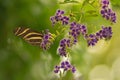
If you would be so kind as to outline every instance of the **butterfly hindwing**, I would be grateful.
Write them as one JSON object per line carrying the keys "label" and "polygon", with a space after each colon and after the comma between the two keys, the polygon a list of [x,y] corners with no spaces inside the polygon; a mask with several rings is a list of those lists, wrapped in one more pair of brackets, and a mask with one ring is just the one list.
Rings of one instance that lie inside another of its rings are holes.
{"label": "butterfly hindwing", "polygon": [[15,35],[20,37],[30,44],[38,46],[40,46],[43,36],[43,33],[34,31],[29,28],[17,27],[14,31],[14,33]]}

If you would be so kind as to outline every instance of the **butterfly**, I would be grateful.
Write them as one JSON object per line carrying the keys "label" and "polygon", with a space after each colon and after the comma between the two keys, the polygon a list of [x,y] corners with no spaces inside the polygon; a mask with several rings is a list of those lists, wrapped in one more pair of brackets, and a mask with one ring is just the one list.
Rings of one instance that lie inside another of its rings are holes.
{"label": "butterfly", "polygon": [[43,32],[38,32],[33,30],[29,28],[19,27],[18,27],[13,30],[15,31],[13,31],[16,36],[20,37],[27,42],[32,45],[39,46],[40,46],[41,43],[43,38],[44,34]]}

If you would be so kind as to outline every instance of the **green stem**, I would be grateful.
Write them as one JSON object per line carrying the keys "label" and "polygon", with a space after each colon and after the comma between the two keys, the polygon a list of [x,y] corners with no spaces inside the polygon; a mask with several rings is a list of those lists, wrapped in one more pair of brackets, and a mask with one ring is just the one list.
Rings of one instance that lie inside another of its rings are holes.
{"label": "green stem", "polygon": [[81,13],[81,15],[78,21],[79,22],[81,22],[83,15],[83,13]]}
{"label": "green stem", "polygon": [[86,4],[87,2],[88,4],[89,0],[84,0],[84,2],[83,2],[80,10],[84,9],[83,8]]}
{"label": "green stem", "polygon": [[89,0],[84,0],[84,2],[83,2],[81,7],[80,10],[81,15],[78,21],[79,22],[81,22],[83,15],[83,9],[87,2],[88,4]]}
{"label": "green stem", "polygon": [[62,74],[60,70],[60,79],[58,80],[62,80]]}
{"label": "green stem", "polygon": [[97,9],[95,6],[94,7],[92,3],[88,3],[94,8]]}

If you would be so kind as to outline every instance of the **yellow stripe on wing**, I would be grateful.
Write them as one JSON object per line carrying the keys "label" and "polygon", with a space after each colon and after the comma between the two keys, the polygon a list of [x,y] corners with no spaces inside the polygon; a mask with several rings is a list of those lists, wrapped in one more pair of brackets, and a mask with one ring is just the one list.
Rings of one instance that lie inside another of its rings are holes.
{"label": "yellow stripe on wing", "polygon": [[31,38],[27,38],[24,40],[28,40],[37,39],[42,39],[42,37],[29,37]]}
{"label": "yellow stripe on wing", "polygon": [[42,34],[34,32],[31,32],[27,34],[22,38],[24,39],[31,35],[38,35],[42,36]]}
{"label": "yellow stripe on wing", "polygon": [[19,34],[17,35],[19,36],[23,34],[29,30],[31,29],[27,28]]}
{"label": "yellow stripe on wing", "polygon": [[15,35],[17,35],[17,34],[21,28],[22,27],[18,27],[16,31],[15,30]]}

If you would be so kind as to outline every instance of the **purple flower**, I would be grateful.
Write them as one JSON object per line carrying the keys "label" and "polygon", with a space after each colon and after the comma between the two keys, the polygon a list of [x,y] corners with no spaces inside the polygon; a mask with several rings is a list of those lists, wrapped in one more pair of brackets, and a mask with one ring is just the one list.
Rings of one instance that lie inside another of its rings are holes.
{"label": "purple flower", "polygon": [[59,16],[63,15],[64,13],[64,11],[62,10],[57,10],[56,15]]}
{"label": "purple flower", "polygon": [[85,25],[77,24],[76,22],[72,22],[70,25],[70,30],[69,34],[71,35],[76,39],[80,34],[80,32],[83,36],[84,35],[87,33],[87,29]]}
{"label": "purple flower", "polygon": [[102,34],[103,38],[108,39],[110,39],[112,36],[112,28],[110,27],[102,27]]}
{"label": "purple flower", "polygon": [[53,26],[56,22],[55,16],[51,16],[50,19],[52,23]]}
{"label": "purple flower", "polygon": [[51,45],[53,40],[52,39],[53,37],[49,31],[46,31],[48,32],[44,34],[42,41],[40,45],[40,47],[44,50],[45,50],[49,49],[50,45]]}
{"label": "purple flower", "polygon": [[94,46],[98,41],[98,39],[95,34],[91,34],[86,37],[88,45],[89,46]]}
{"label": "purple flower", "polygon": [[60,56],[65,56],[65,58],[67,54],[66,49],[65,47],[60,47],[58,50]]}
{"label": "purple flower", "polygon": [[109,8],[109,0],[102,0],[101,4],[102,2],[102,8],[100,12],[103,18],[107,19],[105,20],[110,20],[112,22],[116,23],[116,16],[115,12],[111,11],[113,10]]}
{"label": "purple flower", "polygon": [[102,8],[105,8],[109,6],[109,0],[103,0],[101,1],[102,5]]}
{"label": "purple flower", "polygon": [[99,39],[102,39],[103,37],[103,32],[104,31],[100,30],[96,33],[96,37]]}
{"label": "purple flower", "polygon": [[56,73],[60,72],[60,69],[63,69],[65,71],[71,70],[74,74],[76,70],[74,66],[71,65],[69,61],[62,61],[60,65],[61,66],[55,66],[55,68],[54,72]]}
{"label": "purple flower", "polygon": [[73,65],[72,68],[72,72],[75,73],[76,69]]}
{"label": "purple flower", "polygon": [[74,42],[75,44],[77,42],[77,38],[81,33],[84,37],[87,33],[87,29],[85,25],[82,25],[75,22],[73,22],[70,24],[70,28],[69,35],[73,37],[74,38]]}
{"label": "purple flower", "polygon": [[69,21],[69,18],[67,16],[63,16],[61,20],[63,25],[67,25]]}
{"label": "purple flower", "polygon": [[111,9],[107,8],[108,9],[102,9],[101,12],[102,17],[106,18],[104,19],[110,20],[110,21],[115,23],[116,21],[116,16],[115,11],[114,13]]}
{"label": "purple flower", "polygon": [[101,30],[100,30],[96,33],[96,37],[99,39],[103,39],[103,38],[107,40],[111,38],[112,36],[112,28],[110,27],[103,27],[103,25]]}
{"label": "purple flower", "polygon": [[76,38],[77,40],[77,38],[80,34],[80,25],[75,22],[72,22],[70,25],[70,30],[69,35],[73,36],[75,40]]}
{"label": "purple flower", "polygon": [[84,37],[87,33],[87,27],[84,25],[83,24],[80,28],[80,30],[83,36],[84,34]]}
{"label": "purple flower", "polygon": [[57,10],[55,15],[51,17],[50,18],[51,21],[53,25],[58,22],[61,22],[63,26],[64,25],[67,25],[69,22],[69,17],[65,16],[64,15],[64,11],[62,10]]}
{"label": "purple flower", "polygon": [[57,73],[60,71],[60,66],[55,66],[55,68],[54,72]]}
{"label": "purple flower", "polygon": [[71,42],[70,39],[62,39],[60,42],[58,50],[59,55],[61,56],[65,56],[66,58],[67,52],[67,47],[70,47],[71,46]]}
{"label": "purple flower", "polygon": [[94,46],[98,41],[98,40],[103,39],[103,38],[107,40],[111,38],[112,36],[112,28],[110,27],[103,27],[102,25],[102,29],[97,32],[94,34],[86,35],[85,37],[87,41],[89,47],[90,46]]}

